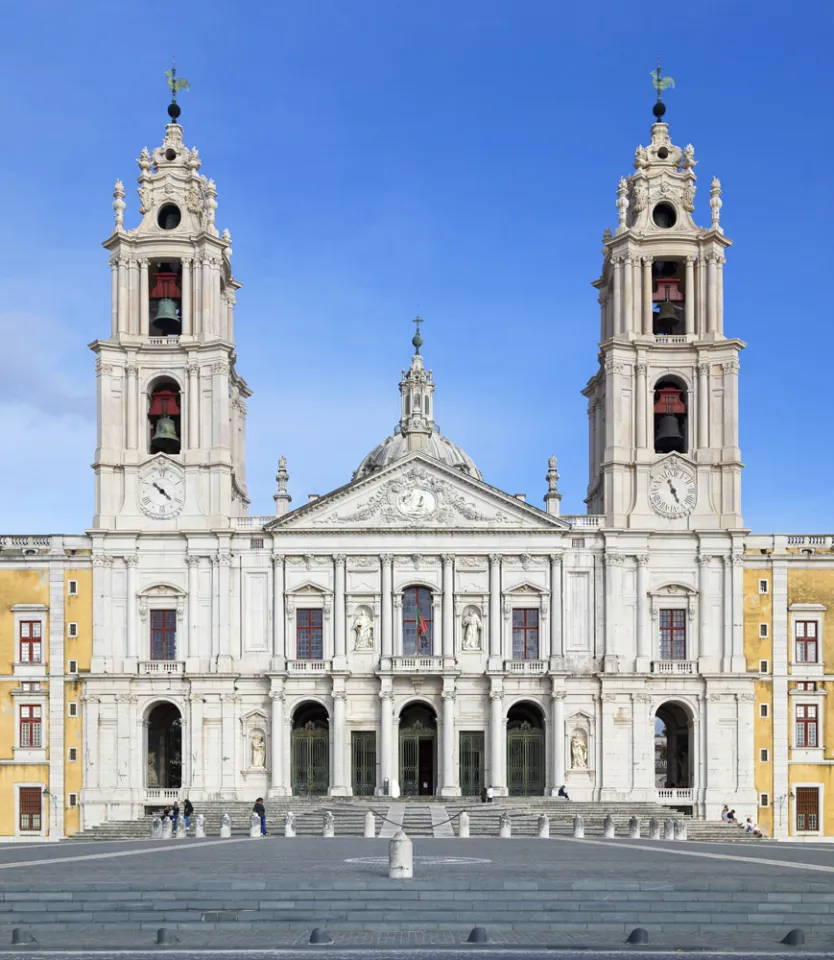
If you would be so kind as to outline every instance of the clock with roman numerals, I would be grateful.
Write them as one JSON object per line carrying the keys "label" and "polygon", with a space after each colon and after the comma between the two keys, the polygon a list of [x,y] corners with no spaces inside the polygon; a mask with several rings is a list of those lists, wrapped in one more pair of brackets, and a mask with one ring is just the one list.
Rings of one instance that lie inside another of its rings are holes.
{"label": "clock with roman numerals", "polygon": [[178,468],[166,461],[152,467],[141,475],[139,482],[139,499],[141,508],[146,515],[152,518],[165,519],[175,516],[181,511],[184,503],[184,479]]}
{"label": "clock with roman numerals", "polygon": [[655,467],[652,472],[649,487],[649,495],[652,508],[661,516],[673,518],[689,515],[694,509],[697,502],[697,482],[694,473],[682,463],[667,460]]}

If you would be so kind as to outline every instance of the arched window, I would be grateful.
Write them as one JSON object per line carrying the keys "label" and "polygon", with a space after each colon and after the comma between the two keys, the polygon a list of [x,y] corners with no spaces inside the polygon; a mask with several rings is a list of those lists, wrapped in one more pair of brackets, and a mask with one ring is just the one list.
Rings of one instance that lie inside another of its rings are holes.
{"label": "arched window", "polygon": [[653,409],[654,413],[654,447],[656,453],[668,453],[674,451],[686,453],[688,449],[688,396],[685,384],[674,377],[664,377],[655,384]]}
{"label": "arched window", "polygon": [[149,428],[149,449],[151,453],[163,452],[170,454],[179,454],[181,447],[181,407],[179,386],[174,380],[162,379],[153,384],[150,393],[148,414]]}
{"label": "arched window", "polygon": [[403,656],[431,656],[433,651],[432,628],[432,592],[424,587],[408,587],[403,594]]}

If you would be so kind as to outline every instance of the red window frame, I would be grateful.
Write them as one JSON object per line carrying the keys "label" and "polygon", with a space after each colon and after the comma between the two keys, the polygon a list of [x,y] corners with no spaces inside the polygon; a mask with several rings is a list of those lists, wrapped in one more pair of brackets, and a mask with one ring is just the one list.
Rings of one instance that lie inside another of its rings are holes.
{"label": "red window frame", "polygon": [[819,830],[819,787],[796,787],[796,826],[797,832],[813,832]]}
{"label": "red window frame", "polygon": [[155,661],[175,661],[177,654],[176,636],[177,632],[177,614],[176,610],[163,609],[150,611],[150,660]]}
{"label": "red window frame", "polygon": [[43,662],[43,650],[42,639],[43,626],[40,620],[20,621],[19,628],[19,649],[20,663],[35,663],[39,664]]}
{"label": "red window frame", "polygon": [[513,608],[512,613],[512,655],[514,660],[537,660],[539,656],[539,633],[540,617],[538,608]]}
{"label": "red window frame", "polygon": [[301,660],[323,660],[323,612],[321,608],[311,608],[296,610],[296,659]]}
{"label": "red window frame", "polygon": [[40,787],[20,787],[19,792],[19,828],[21,832],[40,832],[42,825],[42,809],[43,795]]}
{"label": "red window frame", "polygon": [[[404,656],[431,656],[433,652],[433,596],[432,591],[424,587],[407,587],[403,593],[402,620],[402,647]],[[421,635],[418,626],[418,613],[426,628],[425,634]]]}
{"label": "red window frame", "polygon": [[818,624],[816,620],[805,620],[803,621],[795,621],[794,627],[795,637],[795,662],[818,663]]}
{"label": "red window frame", "polygon": [[819,745],[818,730],[818,707],[814,704],[797,704],[795,711],[795,747],[800,748],[815,748]]}
{"label": "red window frame", "polygon": [[687,660],[687,646],[686,625],[687,611],[683,609],[660,609],[659,614],[659,651],[661,660]]}
{"label": "red window frame", "polygon": [[20,709],[19,729],[20,733],[19,743],[21,748],[38,749],[43,746],[42,728],[43,710],[41,704],[21,704]]}

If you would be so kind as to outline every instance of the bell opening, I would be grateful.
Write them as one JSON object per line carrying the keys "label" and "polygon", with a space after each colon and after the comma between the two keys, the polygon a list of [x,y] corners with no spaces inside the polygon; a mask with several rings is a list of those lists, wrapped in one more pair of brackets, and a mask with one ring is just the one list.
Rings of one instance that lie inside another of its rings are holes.
{"label": "bell opening", "polygon": [[181,311],[182,298],[181,287],[181,277],[182,273],[181,262],[154,262],[149,269],[149,296],[150,336],[180,336],[182,330]]}
{"label": "bell opening", "polygon": [[149,452],[154,453],[179,454],[181,449],[181,407],[179,386],[175,382],[168,380],[157,381],[151,390],[148,415],[149,433]]}
{"label": "bell opening", "polygon": [[160,209],[157,216],[157,222],[159,227],[164,230],[172,230],[179,226],[181,219],[181,212],[178,206],[172,203],[164,203]]}
{"label": "bell opening", "polygon": [[685,324],[684,309],[685,299],[689,292],[684,290],[684,269],[678,260],[671,259],[667,260],[656,260],[652,265],[652,298],[654,306],[652,330],[655,336],[681,335],[685,333]]}
{"label": "bell opening", "polygon": [[654,396],[654,447],[656,453],[664,454],[672,452],[686,453],[688,449],[688,396],[685,386],[673,378],[664,378],[655,385]]}

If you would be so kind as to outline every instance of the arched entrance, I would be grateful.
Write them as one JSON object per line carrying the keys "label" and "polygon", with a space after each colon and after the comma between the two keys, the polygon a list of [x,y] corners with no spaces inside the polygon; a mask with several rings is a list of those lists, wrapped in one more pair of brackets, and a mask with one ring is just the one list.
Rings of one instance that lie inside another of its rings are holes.
{"label": "arched entrance", "polygon": [[422,795],[432,796],[435,791],[437,717],[432,708],[424,704],[412,704],[403,709],[400,715],[399,733],[400,787],[403,796]]}
{"label": "arched entrance", "polygon": [[147,757],[146,772],[148,788],[179,789],[182,785],[182,718],[179,709],[173,704],[166,702],[158,704],[150,710],[147,720]]}
{"label": "arched entrance", "polygon": [[692,756],[690,748],[692,723],[692,716],[686,707],[676,702],[669,702],[661,705],[656,711],[654,736],[655,754],[655,784],[658,789],[669,789],[689,788],[693,787]]}
{"label": "arched entrance", "polygon": [[327,793],[329,785],[329,718],[326,709],[318,703],[304,703],[295,710],[291,735],[292,789],[293,795],[319,795]]}
{"label": "arched entrance", "polygon": [[507,720],[507,777],[508,791],[511,796],[522,796],[543,795],[545,787],[545,741],[544,718],[539,707],[531,703],[521,703],[514,706],[509,710]]}

